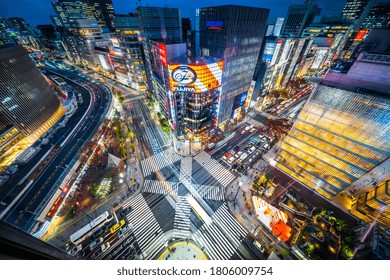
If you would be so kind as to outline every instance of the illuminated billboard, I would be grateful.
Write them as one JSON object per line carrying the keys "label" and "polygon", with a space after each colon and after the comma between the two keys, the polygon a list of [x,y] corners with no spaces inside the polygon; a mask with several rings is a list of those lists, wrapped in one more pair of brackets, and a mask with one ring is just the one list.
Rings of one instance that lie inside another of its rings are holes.
{"label": "illuminated billboard", "polygon": [[358,31],[354,38],[355,41],[362,41],[368,32],[368,30],[364,29],[362,29]]}
{"label": "illuminated billboard", "polygon": [[170,88],[172,92],[181,92],[200,93],[217,88],[221,85],[222,73],[224,61],[220,61],[215,63],[201,64],[192,65],[174,64],[169,64],[169,76]]}
{"label": "illuminated billboard", "polygon": [[223,22],[221,21],[206,21],[206,26],[207,30],[223,30]]}

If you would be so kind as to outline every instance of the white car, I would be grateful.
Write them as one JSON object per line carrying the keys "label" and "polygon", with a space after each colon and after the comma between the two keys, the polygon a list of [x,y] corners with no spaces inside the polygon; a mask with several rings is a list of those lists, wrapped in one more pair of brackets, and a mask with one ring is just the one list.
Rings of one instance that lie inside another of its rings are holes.
{"label": "white car", "polygon": [[103,252],[104,252],[110,247],[110,243],[108,242],[104,244],[101,246],[102,253]]}

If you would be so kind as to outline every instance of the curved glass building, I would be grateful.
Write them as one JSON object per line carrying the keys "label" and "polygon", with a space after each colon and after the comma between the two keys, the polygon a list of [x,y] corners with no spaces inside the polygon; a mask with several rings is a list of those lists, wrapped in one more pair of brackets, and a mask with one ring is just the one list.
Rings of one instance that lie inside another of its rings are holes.
{"label": "curved glass building", "polygon": [[32,142],[41,136],[40,135],[50,128],[63,114],[63,110],[59,99],[44,78],[22,46],[17,45],[0,48],[0,133],[1,139],[0,148],[3,150],[8,141],[8,137],[14,137],[17,135],[28,136]]}

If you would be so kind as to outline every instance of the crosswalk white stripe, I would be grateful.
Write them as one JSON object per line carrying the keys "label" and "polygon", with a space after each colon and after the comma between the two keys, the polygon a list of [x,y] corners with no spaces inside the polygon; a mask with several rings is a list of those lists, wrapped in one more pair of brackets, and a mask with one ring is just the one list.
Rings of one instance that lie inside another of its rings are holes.
{"label": "crosswalk white stripe", "polygon": [[[142,195],[143,194],[138,194],[137,196],[124,205],[128,207],[131,205],[133,209],[127,216],[127,218],[133,225],[133,231],[136,238],[137,242],[140,247],[142,251],[145,251],[148,247],[156,238],[156,231],[158,236],[159,235],[163,234],[161,227],[155,218],[153,214],[145,200]],[[151,186],[153,184],[148,181],[147,186]]]}
{"label": "crosswalk white stripe", "polygon": [[168,149],[164,151],[157,153],[154,147],[154,145],[152,145],[153,150],[155,154],[141,161],[142,171],[143,169],[144,176],[147,176],[175,162],[179,160],[183,157],[177,154],[176,154],[172,146]]}
{"label": "crosswalk white stripe", "polygon": [[215,240],[212,235],[210,235],[206,234],[210,231],[210,228],[208,227],[206,232],[206,229],[203,229],[204,233],[203,237],[208,241],[210,250],[212,249],[214,253],[217,257],[217,259],[221,260],[225,259],[225,255],[218,250],[218,248],[220,245],[219,243],[218,246]]}
{"label": "crosswalk white stripe", "polygon": [[197,236],[196,234],[195,240],[204,247],[207,254],[210,258],[214,260],[218,260],[222,258],[218,255],[218,252],[215,252],[213,249],[213,245],[212,247],[213,242],[210,242],[206,235],[202,232],[202,228],[197,231]]}
{"label": "crosswalk white stripe", "polygon": [[231,173],[217,161],[211,158],[207,153],[203,151],[193,158],[203,167],[220,183],[224,186],[226,186],[234,179],[234,175]]}
{"label": "crosswalk white stripe", "polygon": [[[233,254],[235,250],[233,246],[231,246],[231,244],[226,238],[216,225],[213,223],[209,226],[209,230],[214,233],[212,236],[215,240],[219,241],[219,246],[217,247],[222,253],[227,251]],[[225,250],[226,251],[221,250],[222,246]]]}

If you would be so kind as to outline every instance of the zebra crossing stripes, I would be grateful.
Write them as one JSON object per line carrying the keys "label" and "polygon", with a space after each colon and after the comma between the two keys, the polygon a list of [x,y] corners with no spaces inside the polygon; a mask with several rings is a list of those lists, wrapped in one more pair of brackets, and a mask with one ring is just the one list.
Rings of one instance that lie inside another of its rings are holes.
{"label": "zebra crossing stripes", "polygon": [[229,260],[232,256],[236,250],[232,243],[227,239],[223,232],[222,232],[214,222],[210,224],[204,224],[200,229],[195,232],[194,236],[194,240],[200,244],[204,249],[205,252],[211,260]]}
{"label": "zebra crossing stripes", "polygon": [[165,150],[164,153],[169,162],[172,163],[182,159],[183,157],[177,154],[172,146],[171,147]]}
{"label": "zebra crossing stripes", "polygon": [[128,221],[133,224],[133,231],[136,238],[137,242],[143,252],[157,239],[164,235],[163,231],[146,202],[141,193],[136,196],[129,202],[125,204],[124,208],[128,207],[131,203],[133,209],[127,216]]}
{"label": "zebra crossing stripes", "polygon": [[177,182],[175,182],[163,181],[163,182],[155,180],[145,180],[144,185],[142,191],[145,192],[161,194],[165,195],[166,194],[173,196],[177,196],[177,190],[178,192],[177,186]]}
{"label": "zebra crossing stripes", "polygon": [[180,160],[182,157],[174,152],[173,148],[170,148],[165,151],[156,154],[148,158],[141,161],[142,171],[143,169],[144,176],[147,176],[171,164],[176,161]]}
{"label": "zebra crossing stripes", "polygon": [[248,234],[246,230],[242,227],[230,213],[225,203],[224,202],[212,216],[213,221],[221,227],[223,227],[224,230],[226,234],[234,244],[236,248],[238,248],[240,244],[242,239]]}
{"label": "zebra crossing stripes", "polygon": [[177,199],[176,209],[175,213],[173,231],[173,236],[177,238],[189,238],[191,234],[190,229],[190,205],[186,197],[182,196],[178,196]]}
{"label": "zebra crossing stripes", "polygon": [[195,188],[199,194],[202,198],[211,200],[224,201],[224,195],[223,188],[218,186],[200,185],[194,185]]}
{"label": "zebra crossing stripes", "polygon": [[210,155],[203,151],[193,158],[205,169],[220,183],[225,187],[225,186],[229,185],[230,182],[234,180],[235,176],[231,173],[217,161],[211,158]]}

